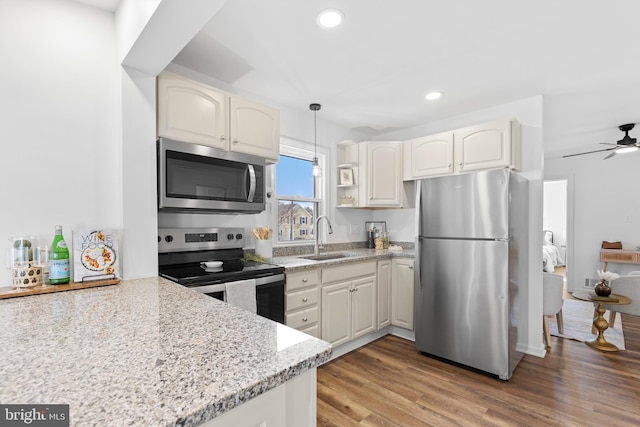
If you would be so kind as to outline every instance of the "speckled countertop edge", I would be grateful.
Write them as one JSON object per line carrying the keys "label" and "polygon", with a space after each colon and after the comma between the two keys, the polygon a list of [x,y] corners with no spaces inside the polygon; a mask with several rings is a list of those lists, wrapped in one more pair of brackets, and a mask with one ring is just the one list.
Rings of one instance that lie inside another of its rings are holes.
{"label": "speckled countertop edge", "polygon": [[416,252],[412,249],[399,251],[379,250],[359,248],[339,251],[322,252],[323,254],[340,253],[348,256],[341,258],[319,261],[309,260],[302,257],[308,255],[296,256],[286,256],[274,257],[268,261],[278,265],[284,266],[288,272],[317,268],[370,260],[376,260],[390,258],[414,258]]}
{"label": "speckled countertop edge", "polygon": [[66,403],[70,405],[71,425],[135,425],[194,426],[216,417],[262,393],[272,389],[330,359],[332,351],[330,344],[293,329],[252,314],[166,280],[155,278],[125,280],[114,286],[16,298],[0,301],[0,341],[3,345],[0,373],[0,400],[3,404],[18,403],[43,404]]}

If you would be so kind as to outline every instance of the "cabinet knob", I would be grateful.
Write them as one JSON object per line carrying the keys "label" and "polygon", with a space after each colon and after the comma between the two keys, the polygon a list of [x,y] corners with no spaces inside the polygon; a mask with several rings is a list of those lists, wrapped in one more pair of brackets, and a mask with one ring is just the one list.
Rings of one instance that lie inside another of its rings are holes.
{"label": "cabinet knob", "polygon": [[306,298],[302,298],[302,302],[306,302],[309,300]]}
{"label": "cabinet knob", "polygon": [[304,283],[305,283],[309,280],[307,278],[303,278],[302,281]]}
{"label": "cabinet knob", "polygon": [[220,137],[220,141],[225,141],[226,139],[225,135],[221,135]]}
{"label": "cabinet knob", "polygon": [[307,322],[309,320],[307,319],[309,318],[306,317],[302,318],[303,323],[304,322]]}
{"label": "cabinet knob", "polygon": [[459,162],[459,164],[457,165],[462,166],[463,164],[463,162]]}
{"label": "cabinet knob", "polygon": [[353,289],[354,292],[359,290],[358,289],[357,287]]}
{"label": "cabinet knob", "polygon": [[236,138],[234,138],[233,143],[236,144],[238,143],[238,139]]}
{"label": "cabinet knob", "polygon": [[408,265],[410,266],[407,268],[412,269],[414,268],[413,265]]}
{"label": "cabinet knob", "polygon": [[451,168],[452,166],[452,165],[450,162],[448,165],[448,168]]}

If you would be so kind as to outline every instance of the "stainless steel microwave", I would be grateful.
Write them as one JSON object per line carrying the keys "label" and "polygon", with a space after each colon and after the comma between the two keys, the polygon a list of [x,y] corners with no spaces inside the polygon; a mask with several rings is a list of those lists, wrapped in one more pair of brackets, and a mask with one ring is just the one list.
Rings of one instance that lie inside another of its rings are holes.
{"label": "stainless steel microwave", "polygon": [[158,175],[158,208],[165,211],[236,213],[258,213],[265,210],[265,159],[247,154],[222,150],[212,147],[161,138],[157,141]]}

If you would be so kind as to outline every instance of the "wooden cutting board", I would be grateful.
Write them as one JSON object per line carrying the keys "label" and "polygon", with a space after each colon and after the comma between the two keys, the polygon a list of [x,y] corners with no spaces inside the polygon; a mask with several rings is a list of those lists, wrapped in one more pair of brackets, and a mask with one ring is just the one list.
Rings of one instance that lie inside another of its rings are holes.
{"label": "wooden cutting board", "polygon": [[24,288],[4,287],[0,288],[0,299],[5,299],[9,298],[26,296],[74,290],[113,285],[120,283],[120,279],[116,278],[113,279],[99,280],[84,282],[70,282],[69,284],[59,285],[47,285]]}

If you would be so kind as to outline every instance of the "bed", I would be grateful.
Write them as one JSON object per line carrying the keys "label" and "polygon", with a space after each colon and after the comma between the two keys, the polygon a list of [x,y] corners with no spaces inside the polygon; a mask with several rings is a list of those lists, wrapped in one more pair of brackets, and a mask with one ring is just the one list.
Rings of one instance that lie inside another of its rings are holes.
{"label": "bed", "polygon": [[542,251],[543,253],[543,271],[546,272],[552,273],[555,271],[555,267],[565,265],[559,250],[553,243],[553,232],[549,230],[544,230],[543,238],[544,240]]}

